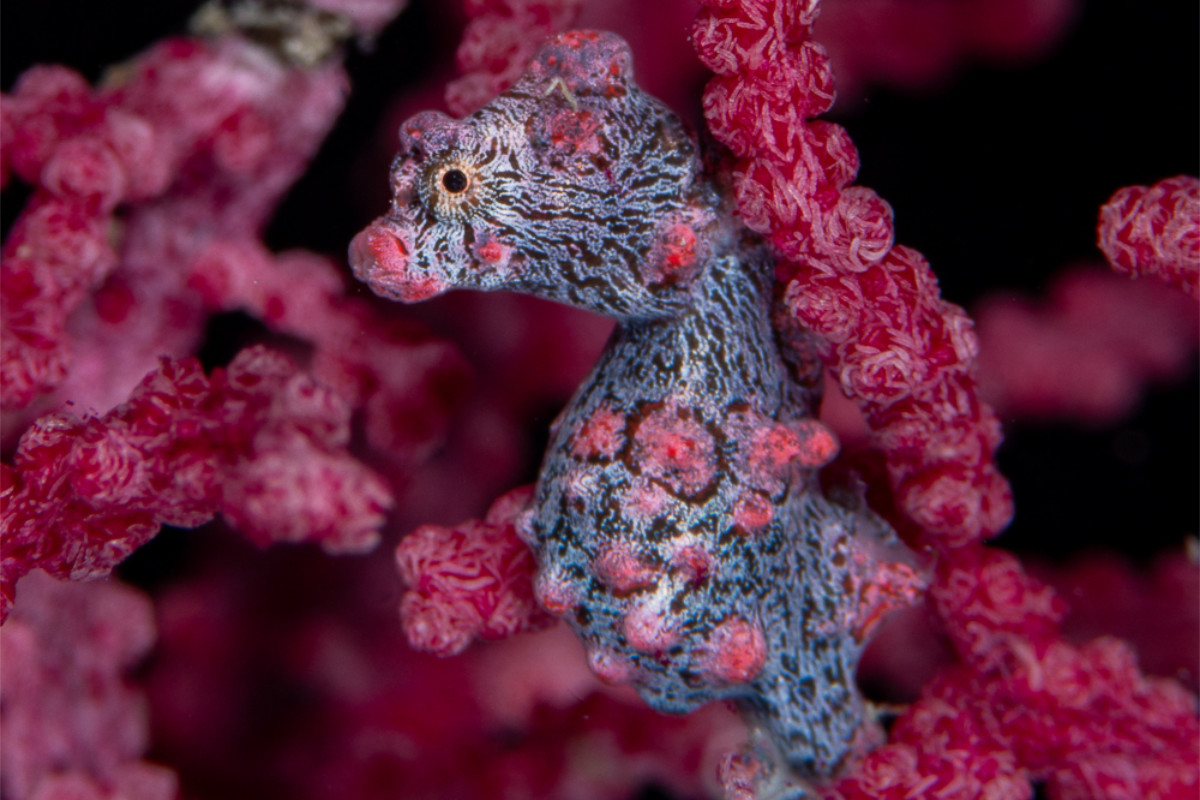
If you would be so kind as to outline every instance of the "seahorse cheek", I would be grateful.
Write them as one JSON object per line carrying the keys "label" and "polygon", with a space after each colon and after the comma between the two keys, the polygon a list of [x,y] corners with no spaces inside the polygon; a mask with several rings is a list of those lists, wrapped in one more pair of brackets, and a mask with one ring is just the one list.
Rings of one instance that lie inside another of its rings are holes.
{"label": "seahorse cheek", "polygon": [[352,240],[349,250],[350,264],[357,278],[367,283],[377,294],[410,303],[425,300],[450,288],[445,281],[435,275],[422,275],[413,270],[409,246],[396,234],[379,221],[375,221]]}

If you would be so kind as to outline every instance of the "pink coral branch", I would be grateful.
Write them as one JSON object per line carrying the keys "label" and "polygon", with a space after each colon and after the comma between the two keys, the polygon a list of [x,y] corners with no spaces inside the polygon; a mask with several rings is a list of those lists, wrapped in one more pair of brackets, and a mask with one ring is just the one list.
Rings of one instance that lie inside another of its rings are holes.
{"label": "pink coral branch", "polygon": [[1127,187],[1116,192],[1101,210],[1098,228],[1098,244],[1115,270],[1135,277],[1155,276],[1196,299],[1200,297],[1200,180],[1190,176],[1179,176],[1163,180],[1149,187],[1139,186]]}
{"label": "pink coral branch", "polygon": [[1133,410],[1147,385],[1182,377],[1192,365],[1200,334],[1200,310],[1195,302],[1157,281],[1132,282],[1104,269],[1072,269],[1055,278],[1044,301],[1036,304],[1025,298],[1001,295],[990,296],[975,310],[980,341],[979,376],[981,393],[1005,417],[1066,418],[1097,423],[1115,421]]}
{"label": "pink coral branch", "polygon": [[[280,53],[273,53],[230,31],[213,38],[168,39],[124,66],[106,86],[92,91],[77,74],[59,67],[32,69],[4,99],[3,149],[6,166],[38,190],[4,245],[0,372],[5,406],[16,409],[57,386],[36,411],[68,401],[86,408],[109,408],[122,400],[162,354],[180,358],[196,350],[211,312],[238,308],[251,313],[271,327],[315,344],[314,371],[354,405],[366,408],[368,437],[376,448],[406,461],[426,457],[446,427],[445,405],[462,389],[464,366],[448,346],[432,341],[413,327],[385,322],[366,304],[345,299],[338,269],[325,259],[295,252],[275,259],[258,240],[279,199],[299,175],[343,107],[348,79],[335,58],[299,68]],[[331,0],[319,5],[371,33],[400,8],[397,0]],[[307,13],[298,4],[277,22]],[[123,224],[113,225],[113,211],[122,208]]]}
{"label": "pink coral branch", "polygon": [[534,576],[536,566],[531,549],[518,537],[517,524],[532,496],[532,487],[521,487],[496,500],[483,520],[470,520],[452,528],[424,525],[406,537],[395,551],[400,576],[408,588],[400,606],[405,634],[413,648],[443,656],[455,655],[465,649],[475,638],[496,639],[549,626],[554,618],[539,606],[534,597]]}
{"label": "pink coral branch", "polygon": [[6,797],[48,800],[52,798],[170,800],[178,796],[177,779],[168,769],[141,760],[150,739],[142,694],[126,680],[126,672],[146,657],[155,639],[153,611],[148,598],[127,587],[105,584],[69,585],[38,574],[27,581],[21,606],[0,631],[0,664],[5,678],[0,688],[0,736],[5,744],[0,753],[0,789]]}
{"label": "pink coral branch", "polygon": [[195,527],[219,513],[259,546],[275,541],[317,541],[329,552],[360,552],[374,546],[392,498],[385,482],[348,454],[350,409],[335,393],[300,372],[281,355],[257,346],[244,351],[227,367],[206,378],[196,360],[166,360],[135,389],[128,401],[102,416],[79,418],[67,413],[44,416],[23,436],[12,466],[3,465],[3,613],[12,605],[15,581],[35,567],[73,581],[101,576],[156,534],[162,524]]}
{"label": "pink coral branch", "polygon": [[110,240],[114,209],[121,203],[155,196],[167,187],[175,153],[145,118],[122,108],[108,108],[102,96],[92,92],[82,77],[63,67],[35,67],[22,76],[11,95],[0,97],[4,125],[0,129],[5,168],[39,188],[5,243],[0,271],[4,287],[0,297],[2,400],[6,406],[24,406],[35,396],[61,382],[68,370],[66,319],[119,263]]}
{"label": "pink coral branch", "polygon": [[377,453],[407,464],[424,460],[443,437],[451,416],[445,412],[465,391],[468,375],[466,363],[452,345],[432,338],[415,323],[386,319],[367,303],[344,295],[344,277],[331,260],[302,250],[275,255],[255,238],[215,240],[196,255],[188,283],[211,311],[242,310],[262,320],[270,329],[313,344],[312,374],[354,408],[363,408],[366,440]]}
{"label": "pink coral branch", "polygon": [[1129,645],[1105,637],[1077,647],[1059,640],[1058,624],[1065,607],[1050,589],[1024,574],[1014,556],[971,546],[942,563],[930,597],[963,663],[944,669],[897,721],[887,745],[868,755],[852,772],[828,788],[824,796],[840,800],[911,797],[966,798],[981,797],[1028,798],[1033,780],[1044,781],[1053,800],[1138,797],[1192,797],[1200,786],[1200,728],[1191,694],[1176,682],[1142,676]]}
{"label": "pink coral branch", "polygon": [[1028,61],[1050,49],[1064,34],[1078,13],[1077,0],[825,0],[817,32],[822,43],[828,48],[838,78],[839,94],[854,103],[866,92],[866,84],[881,84],[913,91],[927,90],[944,84],[952,74],[973,62],[1012,64]]}
{"label": "pink coral branch", "polygon": [[[369,34],[400,8],[397,0],[332,0],[319,12],[296,4],[260,19],[205,19],[213,37],[167,39],[122,67],[95,91],[72,71],[56,67],[32,69],[2,101],[4,170],[32,184],[36,192],[5,243],[0,308],[3,312],[3,401],[12,408],[39,403],[5,420],[13,433],[30,424],[12,467],[5,466],[5,613],[17,578],[35,566],[78,579],[105,573],[165,524],[197,526],[219,512],[256,542],[318,540],[330,551],[359,551],[373,545],[392,497],[383,481],[349,456],[350,414],[358,408],[368,443],[404,464],[426,458],[445,430],[449,407],[461,392],[466,370],[454,350],[411,325],[385,322],[365,303],[345,298],[342,278],[330,261],[302,252],[273,257],[258,240],[279,199],[300,173],[343,106],[347,76],[326,50],[297,50],[296,27],[333,48],[356,27]],[[197,350],[210,314],[236,308],[254,314],[275,330],[313,343],[312,368],[321,386],[272,353],[250,350],[208,382],[194,361],[177,360]],[[83,409],[118,407],[102,417],[35,416],[68,401]],[[273,50],[254,42],[262,24],[278,25]]]}
{"label": "pink coral branch", "polygon": [[738,210],[748,226],[769,236],[789,262],[779,269],[786,285],[785,304],[802,325],[825,338],[824,358],[846,394],[859,404],[887,460],[889,477],[901,511],[924,530],[931,544],[950,548],[998,533],[1012,517],[1011,492],[991,456],[1000,441],[999,425],[990,409],[978,400],[973,368],[977,345],[970,321],[960,308],[940,299],[936,278],[920,253],[894,244],[890,206],[867,188],[850,186],[859,166],[856,151],[841,127],[807,120],[831,107],[835,93],[827,56],[810,32],[819,10],[818,0],[751,0],[706,3],[692,31],[699,58],[717,74],[704,93],[705,115],[714,134],[739,157],[733,173]]}
{"label": "pink coral branch", "polygon": [[579,15],[583,0],[466,0],[465,9],[469,19],[456,54],[458,66],[463,75],[447,86],[446,101],[451,112],[458,116],[465,116],[477,110],[513,83],[523,72],[542,41],[553,34],[567,29]]}
{"label": "pink coral branch", "polygon": [[[31,277],[14,282],[23,291],[15,297],[5,276],[6,311],[21,310],[13,335],[6,335],[3,368],[6,405],[22,406],[67,378],[67,353],[74,348],[85,362],[95,345],[111,345],[113,323],[121,324],[124,353],[143,346],[129,367],[149,370],[160,353],[183,354],[193,345],[203,321],[179,284],[191,248],[219,234],[257,234],[284,190],[296,179],[341,106],[345,79],[336,65],[298,71],[271,62],[246,41],[231,35],[217,40],[179,39],[165,41],[129,65],[115,84],[92,93],[80,76],[61,68],[41,68],[26,75],[3,105],[12,117],[8,143],[13,171],[84,218],[70,227],[22,224],[46,205],[36,200],[24,214],[5,249],[5,270]],[[109,274],[118,274],[131,296],[114,320],[101,312],[80,316],[69,332],[65,322]],[[105,408],[137,381],[125,372],[128,383],[105,394],[75,386],[67,389],[69,398]],[[76,275],[77,290],[64,296],[49,273]],[[131,203],[137,209],[120,229],[110,224],[116,206]],[[121,255],[105,254],[111,235],[117,237]]]}
{"label": "pink coral branch", "polygon": [[[885,459],[897,507],[943,555],[929,596],[963,663],[949,668],[900,719],[888,745],[866,756],[826,793],[831,797],[1028,797],[1033,779],[1047,780],[1054,796],[1184,796],[1200,785],[1196,762],[1199,729],[1190,695],[1177,684],[1142,677],[1125,645],[1104,639],[1078,649],[1058,639],[1063,603],[1023,573],[1013,557],[980,549],[978,541],[1003,529],[1011,516],[1011,492],[992,461],[1001,433],[994,413],[978,399],[973,363],[978,348],[969,318],[940,298],[935,277],[919,253],[893,244],[891,209],[868,189],[848,186],[859,166],[853,146],[838,127],[804,120],[828,109],[834,97],[825,52],[808,38],[819,7],[817,0],[712,2],[697,18],[693,36],[700,57],[716,74],[705,93],[705,112],[714,133],[738,158],[732,177],[739,212],[748,226],[769,236],[790,263],[781,267],[785,306],[802,325],[825,339],[823,357],[846,394],[857,402]],[[1153,256],[1186,251],[1187,226],[1173,221],[1191,186],[1175,185],[1168,212],[1155,208],[1149,215],[1171,244],[1146,245]],[[763,782],[761,759],[745,758],[725,776],[730,797]]]}

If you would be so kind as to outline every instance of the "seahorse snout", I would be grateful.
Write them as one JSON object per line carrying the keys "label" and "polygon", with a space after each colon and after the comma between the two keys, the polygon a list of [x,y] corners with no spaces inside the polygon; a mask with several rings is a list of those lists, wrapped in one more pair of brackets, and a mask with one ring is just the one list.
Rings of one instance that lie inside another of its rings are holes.
{"label": "seahorse snout", "polygon": [[431,274],[422,274],[414,268],[411,256],[412,248],[404,241],[403,237],[388,225],[386,218],[380,218],[354,237],[349,248],[349,261],[356,277],[365,282],[378,294],[407,303],[421,302],[450,288],[441,278]]}

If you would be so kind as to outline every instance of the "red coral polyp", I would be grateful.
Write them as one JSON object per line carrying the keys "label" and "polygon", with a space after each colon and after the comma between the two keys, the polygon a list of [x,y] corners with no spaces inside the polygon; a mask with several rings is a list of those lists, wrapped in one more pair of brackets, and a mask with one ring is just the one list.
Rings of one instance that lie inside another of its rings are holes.
{"label": "red coral polyp", "polygon": [[104,415],[81,420],[67,414],[43,417],[23,436],[16,454],[1,537],[10,553],[4,563],[4,582],[10,586],[33,567],[76,580],[103,575],[156,533],[162,524],[194,527],[220,513],[260,546],[277,541],[315,541],[331,552],[360,552],[374,545],[392,499],[384,481],[346,453],[350,409],[328,389],[297,370],[285,357],[260,347],[248,349],[208,380],[196,360],[164,361],[158,370],[147,376],[126,402]]}
{"label": "red coral polyp", "polygon": [[534,564],[532,553],[516,534],[515,521],[529,492],[518,489],[495,503],[486,521],[469,521],[455,528],[427,525],[417,529],[403,540],[396,550],[397,567],[407,589],[401,604],[401,616],[406,636],[413,647],[443,656],[459,653],[477,638],[494,639],[544,627],[553,619],[535,603],[533,582]]}
{"label": "red coral polyp", "polygon": [[1200,179],[1188,175],[1164,180],[1150,187],[1137,186],[1120,189],[1101,210],[1097,242],[1113,267],[1132,276],[1154,275],[1196,298],[1200,297]]}

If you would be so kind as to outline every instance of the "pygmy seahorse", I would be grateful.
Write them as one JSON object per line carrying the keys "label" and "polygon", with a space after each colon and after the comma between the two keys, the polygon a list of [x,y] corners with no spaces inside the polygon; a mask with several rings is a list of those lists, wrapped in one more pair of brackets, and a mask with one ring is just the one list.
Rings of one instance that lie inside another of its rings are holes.
{"label": "pygmy seahorse", "polygon": [[715,699],[731,698],[763,728],[798,776],[829,776],[863,745],[864,707],[853,680],[863,638],[855,623],[865,559],[855,537],[878,522],[824,497],[815,472],[836,454],[836,439],[816,418],[820,364],[804,352],[805,333],[793,330],[782,342],[771,323],[772,261],[762,243],[740,226],[703,168],[695,139],[678,116],[634,85],[629,47],[615,35],[584,31],[564,34],[543,47],[521,80],[487,106],[461,121],[430,111],[404,122],[391,175],[392,208],[356,237],[350,249],[355,274],[381,295],[412,303],[453,288],[520,291],[607,315],[620,323],[604,354],[556,422],[521,533],[536,552],[538,602],[567,621],[584,642],[593,671],[610,682],[630,682],[655,709],[684,713]]}

